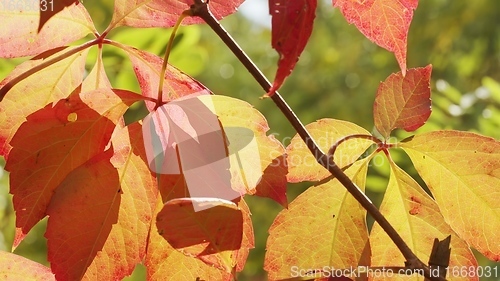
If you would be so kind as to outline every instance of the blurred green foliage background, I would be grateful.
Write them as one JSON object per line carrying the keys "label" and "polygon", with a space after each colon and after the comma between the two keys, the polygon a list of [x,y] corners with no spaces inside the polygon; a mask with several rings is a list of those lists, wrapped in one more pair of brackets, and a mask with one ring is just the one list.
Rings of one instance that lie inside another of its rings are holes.
{"label": "blurred green foliage background", "polygon": [[[433,64],[432,85],[433,113],[426,125],[419,130],[453,129],[472,131],[500,139],[500,12],[497,0],[458,1],[454,0],[420,1],[410,28],[408,50],[408,68]],[[294,71],[280,91],[302,121],[306,124],[322,118],[333,118],[349,120],[373,132],[372,105],[378,84],[391,74],[399,70],[394,55],[376,46],[359,33],[354,26],[348,25],[338,10],[332,8],[331,1],[320,1],[312,36]],[[202,82],[216,94],[232,96],[249,102],[265,115],[271,127],[270,132],[286,145],[294,134],[292,128],[270,100],[260,98],[264,93],[250,75],[208,27],[200,26],[181,27],[170,59],[171,63]],[[247,0],[239,12],[223,20],[222,24],[270,79],[274,77],[278,55],[270,46],[269,15],[257,7],[267,7],[267,0]],[[247,197],[252,212],[256,238],[256,249],[252,250],[245,270],[240,275],[240,280],[266,280],[262,267],[268,228],[282,207],[268,199]],[[162,56],[170,33],[169,29],[134,29],[122,27],[110,33],[113,39]],[[113,47],[105,46],[104,53],[108,76],[115,87],[139,91],[131,65],[122,52]],[[2,169],[4,162],[0,158],[0,250],[10,250],[14,232],[14,214],[8,189],[8,174]],[[46,242],[43,236],[45,225],[44,221],[35,227],[15,252],[46,265]],[[367,191],[375,203],[380,203],[387,182],[388,168],[382,158],[376,158],[369,175]],[[83,0],[100,32],[104,29],[112,18],[113,1]],[[0,60],[0,79],[4,78],[22,59]],[[306,183],[289,185],[288,196],[290,201],[310,185]],[[406,157],[396,150],[394,156],[404,168],[418,178]],[[145,269],[139,265],[131,280],[144,280]],[[95,49],[89,53],[87,71],[92,68],[97,53]],[[132,119],[142,116],[139,106],[127,116]],[[498,266],[478,255],[481,265]],[[398,131],[395,136],[402,139],[410,134]]]}

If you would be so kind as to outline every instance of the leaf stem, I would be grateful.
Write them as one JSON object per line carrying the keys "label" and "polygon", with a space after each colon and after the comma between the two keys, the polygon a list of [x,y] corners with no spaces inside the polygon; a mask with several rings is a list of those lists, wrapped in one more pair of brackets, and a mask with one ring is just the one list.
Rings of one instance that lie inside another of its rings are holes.
{"label": "leaf stem", "polygon": [[191,10],[185,10],[179,17],[177,20],[176,24],[174,26],[168,42],[163,62],[162,67],[160,74],[158,92],[156,104],[155,109],[159,107],[163,104],[163,87],[165,80],[165,75],[168,65],[168,60],[172,49],[175,36],[180,25],[184,18],[191,15]]}
{"label": "leaf stem", "polygon": [[17,84],[23,80],[49,66],[69,57],[90,47],[99,43],[101,39],[96,38],[74,48],[51,59],[45,61],[40,64],[33,67],[21,74],[17,76],[5,84],[0,90],[0,103],[7,93],[9,91]]}
{"label": "leaf stem", "polygon": [[339,140],[333,145],[332,146],[328,152],[328,156],[333,157],[334,154],[339,145],[348,140],[358,138],[371,140],[379,146],[383,145],[382,144],[382,141],[375,137],[375,136],[363,134],[353,134],[355,135],[350,135],[343,138]]}
{"label": "leaf stem", "polygon": [[[411,269],[421,269],[426,277],[432,280],[445,280],[444,278],[431,276],[428,266],[418,259],[402,238],[398,233],[370,200],[349,178],[332,159],[321,150],[293,111],[277,91],[275,94],[270,97],[277,106],[282,112],[306,144],[308,148],[315,157],[318,163],[330,171],[339,181],[367,211],[384,230],[402,253],[406,260],[405,267]],[[194,0],[194,4],[191,7],[192,15],[197,16],[203,19],[221,39],[247,69],[267,94],[272,85],[235,41],[220,24],[210,11],[208,5],[208,0]]]}

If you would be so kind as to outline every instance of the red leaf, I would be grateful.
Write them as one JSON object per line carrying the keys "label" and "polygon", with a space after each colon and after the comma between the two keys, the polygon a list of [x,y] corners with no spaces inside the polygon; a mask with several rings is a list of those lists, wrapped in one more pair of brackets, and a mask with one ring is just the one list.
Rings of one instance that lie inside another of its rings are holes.
{"label": "red leaf", "polygon": [[[234,257],[232,252],[241,248],[242,244],[243,230],[243,217],[242,212],[235,203],[225,200],[213,198],[177,198],[167,202],[157,216],[157,225],[159,233],[175,248],[189,256],[197,257],[206,262],[229,273],[235,265]],[[196,209],[204,209],[197,212]]]}
{"label": "red leaf", "polygon": [[404,76],[406,72],[407,37],[410,24],[413,16],[413,11],[418,7],[418,0],[333,0],[334,6],[339,8],[348,22],[355,25],[366,37],[378,45],[394,53]]}
{"label": "red leaf", "polygon": [[2,280],[29,280],[46,281],[50,281],[55,280],[54,274],[50,270],[49,268],[40,264],[18,255],[4,251],[0,251],[0,275],[2,278]]}
{"label": "red leaf", "polygon": [[[287,179],[288,169],[286,160],[286,156],[284,155],[274,158],[264,171],[263,174],[262,179],[257,186],[256,189],[255,195],[262,197],[266,197],[272,199],[286,208],[288,207],[288,200],[286,195],[287,183]],[[284,150],[280,143],[276,140],[278,148],[274,148],[277,150]],[[261,151],[261,158],[263,153]]]}
{"label": "red leaf", "polygon": [[424,68],[414,68],[409,70],[406,76],[403,76],[401,72],[395,73],[389,76],[385,81],[380,84],[374,103],[374,122],[377,129],[385,138],[389,137],[392,130],[396,128],[401,128],[407,131],[414,131],[423,125],[427,120],[431,114],[430,85],[430,77],[433,66],[429,65]]}
{"label": "red leaf", "polygon": [[[32,227],[45,216],[45,211],[57,186],[61,183],[70,172],[96,155],[102,152],[109,141],[117,121],[123,114],[130,104],[141,97],[131,92],[97,90],[97,91],[81,94],[76,93],[54,105],[50,104],[30,115],[17,131],[11,142],[13,148],[6,164],[6,170],[11,171],[10,180],[11,192],[14,196],[13,201],[16,212],[16,225],[18,229],[14,243],[15,248]],[[96,110],[89,108],[94,105]]]}
{"label": "red leaf", "polygon": [[[133,123],[126,127],[118,126],[112,136],[114,154],[110,161],[118,172],[120,178],[121,200],[117,224],[113,225],[112,229],[102,249],[89,267],[85,276],[92,281],[101,278],[105,280],[120,279],[131,274],[137,264],[144,259],[146,252],[146,247],[149,234],[149,227],[152,223],[154,208],[158,195],[155,178],[150,172],[145,161],[145,153],[141,136],[142,129],[138,123]],[[100,270],[104,266],[108,269],[105,274]],[[75,219],[74,224],[79,225],[79,221]],[[107,215],[102,212],[102,216]]]}
{"label": "red leaf", "polygon": [[[39,12],[39,1],[33,0],[34,1],[8,2],[11,3],[25,4],[23,11],[16,8],[2,9],[0,12],[0,16],[2,20],[2,28],[0,28],[0,57],[9,58],[36,55],[44,51],[65,45],[86,36],[87,34],[96,32],[95,28],[90,16],[85,8],[81,5],[71,6],[54,16],[51,20],[45,24],[44,28],[37,32],[37,23],[41,18]],[[56,7],[61,0],[46,1],[50,7],[50,3],[54,3]]]}
{"label": "red leaf", "polygon": [[47,21],[58,13],[62,11],[65,7],[71,6],[73,4],[79,4],[79,0],[58,0],[54,1],[48,0],[40,0],[40,18],[39,22],[38,31],[39,32]]}
{"label": "red leaf", "polygon": [[[188,10],[194,2],[193,0],[117,0],[115,3],[115,8],[110,27],[122,26],[123,25],[135,27],[170,27],[174,26],[177,20],[183,11]],[[245,0],[210,0],[210,9],[216,18],[220,19],[235,12],[237,7]],[[204,23],[204,21],[197,17],[188,17],[184,19],[183,24],[195,24]]]}
{"label": "red leaf", "polygon": [[48,239],[48,258],[51,263],[52,270],[56,275],[57,280],[81,280],[90,264],[104,245],[111,231],[112,225],[117,223],[121,199],[120,179],[117,171],[110,162],[113,153],[111,149],[94,157],[68,175],[55,192],[47,211],[49,218],[45,235]]}
{"label": "red leaf", "polygon": [[276,76],[273,85],[267,95],[271,95],[280,88],[283,83],[285,78],[291,73],[300,55],[304,49],[312,32],[314,18],[317,4],[317,0],[299,0],[295,1],[279,0],[269,0],[269,9],[272,16],[272,46],[280,55]]}
{"label": "red leaf", "polygon": [[[141,89],[142,95],[151,98],[157,99],[157,95],[159,86],[159,77],[161,72],[161,68],[164,60],[154,54],[128,47],[124,47],[130,58]],[[187,95],[205,95],[211,93],[206,87],[186,74],[169,64],[165,76],[165,81],[163,89],[163,102],[168,102]],[[156,104],[152,102],[146,102],[147,107],[151,111],[155,108]]]}

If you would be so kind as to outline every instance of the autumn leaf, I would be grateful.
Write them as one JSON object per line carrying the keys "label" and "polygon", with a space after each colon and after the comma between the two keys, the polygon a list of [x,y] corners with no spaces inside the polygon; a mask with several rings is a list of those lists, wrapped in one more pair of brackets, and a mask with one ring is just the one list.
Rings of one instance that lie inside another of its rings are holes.
{"label": "autumn leaf", "polygon": [[247,193],[268,196],[286,206],[286,170],[281,163],[284,149],[275,138],[266,136],[266,132],[269,128],[261,114],[246,103],[231,98],[220,96],[197,96],[178,99],[160,107],[145,118],[143,129],[146,149],[151,170],[161,174],[182,174],[189,188],[190,197],[207,197],[231,200]]}
{"label": "autumn leaf", "polygon": [[[284,146],[272,135],[266,135],[270,128],[264,116],[251,105],[238,99],[216,95],[199,97],[202,100],[210,100],[214,106],[214,112],[218,117],[229,140],[229,152],[239,152],[232,155],[232,163],[239,162],[236,156],[242,159],[246,159],[244,165],[238,165],[244,168],[242,174],[254,175],[251,178],[247,176],[245,188],[248,193],[263,197],[267,197],[274,200],[286,208],[287,200],[286,194],[287,182],[286,176],[288,172]],[[238,129],[245,128],[251,130],[254,139],[250,140],[250,131]],[[257,145],[258,153],[258,157],[255,153],[255,144]],[[251,183],[257,185],[253,188]],[[233,128],[230,132],[227,128]],[[256,180],[259,176],[261,180]]]}
{"label": "autumn leaf", "polygon": [[[299,276],[292,276],[299,271],[305,273],[299,277],[317,278],[327,276],[330,272],[324,272],[325,267],[339,269],[356,267],[360,264],[365,264],[363,252],[368,242],[368,233],[365,220],[366,212],[359,204],[335,178],[325,183],[317,186],[312,186],[290,203],[289,208],[279,213],[270,227],[264,266],[270,280],[286,279]],[[363,160],[357,162],[347,169],[346,173],[360,188],[364,189],[368,162]]]}
{"label": "autumn leaf", "polygon": [[39,5],[40,13],[40,18],[38,28],[38,33],[46,23],[46,22],[57,14],[61,12],[65,8],[70,6],[73,4],[80,4],[79,0],[64,0],[54,1],[40,0],[40,7]]}
{"label": "autumn leaf", "polygon": [[278,68],[274,82],[271,88],[268,92],[268,95],[271,95],[280,88],[287,76],[289,76],[306,45],[312,32],[317,0],[301,0],[297,1],[275,0],[269,0],[269,10],[272,17],[272,47],[279,53],[280,57],[278,64]]}
{"label": "autumn leaf", "polygon": [[415,136],[401,143],[401,147],[406,151],[418,172],[429,188],[433,195],[445,220],[459,236],[491,260],[500,261],[500,231],[500,203],[498,199],[500,195],[500,143],[494,139],[467,132],[451,131],[436,131]]}
{"label": "autumn leaf", "polygon": [[[42,72],[35,73],[17,84],[11,89],[0,103],[0,120],[5,120],[5,122],[0,122],[0,154],[8,159],[9,153],[12,147],[9,143],[17,130],[26,119],[26,117],[36,111],[41,109],[49,103],[58,101],[66,97],[82,83],[84,72],[85,62],[87,50],[77,53],[48,67]],[[40,59],[30,60],[23,63],[16,67],[0,84],[0,89],[14,78],[44,61],[41,57]]]}
{"label": "autumn leaf", "polygon": [[113,154],[112,149],[95,156],[87,162],[70,173],[55,192],[46,212],[49,218],[45,235],[48,239],[48,258],[52,265],[52,269],[58,280],[81,280],[90,264],[104,245],[113,225],[117,223],[119,210],[121,202],[121,191],[119,185],[119,175],[109,160]]}
{"label": "autumn leaf", "polygon": [[[174,26],[178,18],[185,10],[189,10],[190,6],[194,4],[194,0],[120,0],[115,1],[113,17],[107,30],[118,26],[145,27],[170,27]],[[237,7],[245,0],[211,0],[209,6],[211,11],[218,20],[235,12]],[[183,20],[183,24],[196,24],[203,23],[203,20],[197,17],[188,17]]]}
{"label": "autumn leaf", "polygon": [[401,69],[402,75],[405,76],[406,72],[407,39],[409,27],[412,20],[413,14],[418,5],[418,0],[333,0],[334,7],[338,7],[348,22],[355,25],[366,37],[378,45],[394,53]]}
{"label": "autumn leaf", "polygon": [[[143,96],[157,99],[161,70],[163,62],[163,59],[153,54],[133,48],[125,46],[122,46],[123,50],[127,52],[131,61]],[[163,87],[163,93],[164,93],[162,102],[166,103],[184,96],[191,95],[207,95],[211,93],[205,86],[171,65],[168,65],[165,77],[166,82]],[[146,102],[147,107],[151,111],[155,110],[156,104],[153,102]]]}
{"label": "autumn leaf", "polygon": [[[318,163],[301,138],[295,134],[287,148],[287,160],[289,172],[287,176],[289,182],[318,181],[330,176],[332,174]],[[332,119],[321,119],[313,123],[306,125],[306,128],[321,149],[327,152],[336,142],[345,137],[356,134],[360,134],[369,135],[369,132],[353,123]],[[344,167],[356,161],[361,155],[372,143],[370,140],[356,138],[358,139],[351,139],[345,142],[338,147],[334,155],[334,160],[337,165]]]}
{"label": "autumn leaf", "polygon": [[[4,8],[0,9],[0,17],[2,20],[2,28],[0,28],[0,57],[6,58],[10,58],[35,55],[39,54],[47,50],[62,46],[84,37],[88,34],[96,32],[94,25],[86,9],[81,5],[76,5],[68,7],[55,15],[51,20],[44,25],[44,28],[37,32],[37,23],[42,20],[40,14],[38,1],[26,1],[25,11],[15,8]],[[45,1],[50,7],[50,3],[54,3],[57,7],[62,0],[55,1]],[[28,7],[31,3],[34,7]]]}
{"label": "autumn leaf", "polygon": [[414,131],[423,125],[427,120],[431,114],[430,85],[430,78],[432,67],[433,66],[429,65],[424,68],[415,68],[409,69],[405,77],[401,72],[391,74],[385,81],[380,84],[374,103],[374,121],[376,129],[387,139],[394,128],[401,128],[407,131]]}
{"label": "autumn leaf", "polygon": [[[21,125],[10,143],[13,147],[6,164],[5,169],[11,172],[10,193],[14,194],[13,201],[16,212],[16,237],[14,243],[14,249],[34,225],[45,216],[46,208],[52,199],[53,193],[57,186],[62,183],[66,176],[78,167],[96,155],[100,154],[108,144],[116,124],[130,104],[140,99],[139,95],[125,91],[98,90],[81,94],[77,89],[70,97],[61,100],[54,105],[50,104],[45,107],[27,116],[27,121]],[[95,110],[88,106],[94,106]]]}
{"label": "autumn leaf", "polygon": [[54,275],[49,268],[26,258],[9,252],[0,251],[0,275],[4,281],[30,280],[37,281],[49,281],[56,280]]}
{"label": "autumn leaf", "polygon": [[[387,189],[380,207],[380,211],[393,226],[397,227],[397,231],[420,260],[427,261],[432,249],[432,242],[435,238],[444,239],[451,234],[451,245],[450,268],[474,268],[478,266],[477,262],[467,243],[460,238],[445,221],[438,206],[430,196],[420,187],[418,183],[405,172],[391,162],[391,173]],[[406,260],[397,247],[376,222],[370,233],[370,241],[372,252],[371,267],[404,266]],[[424,280],[423,276],[409,276],[395,274],[389,279],[394,280]],[[446,276],[455,280],[478,280],[477,276],[473,278],[465,276]],[[371,276],[371,280],[388,280],[386,278]]]}
{"label": "autumn leaf", "polygon": [[[137,122],[124,127],[121,123],[114,131],[111,139],[114,152],[111,162],[118,173],[120,181],[121,197],[121,202],[118,214],[118,221],[113,227],[101,251],[89,267],[86,274],[91,279],[102,277],[106,278],[100,270],[104,266],[108,268],[107,273],[110,279],[120,279],[131,274],[137,264],[145,258],[147,241],[149,233],[149,226],[154,221],[153,214],[156,200],[159,196],[155,178],[150,172],[145,161],[145,153],[141,136],[142,129]],[[113,265],[109,264],[109,260],[113,260]],[[75,219],[75,224],[80,223]]]}
{"label": "autumn leaf", "polygon": [[137,263],[141,262],[145,256],[149,230],[158,193],[154,176],[150,173],[144,160],[145,154],[140,135],[141,129],[139,124],[135,123],[127,127],[118,126],[113,135],[111,148],[91,159],[70,173],[56,190],[47,211],[49,217],[46,235],[48,242],[48,257],[54,273],[59,280],[79,280],[83,278],[93,280],[101,278],[105,280],[119,280],[131,274]]}
{"label": "autumn leaf", "polygon": [[88,92],[99,89],[111,89],[112,86],[106,74],[103,62],[102,55],[102,48],[99,48],[98,52],[98,56],[95,65],[87,76],[82,83],[82,92]]}
{"label": "autumn leaf", "polygon": [[[157,225],[159,233],[176,249],[189,256],[196,257],[208,264],[230,273],[235,264],[232,258],[233,251],[240,249],[242,245],[243,227],[243,216],[242,212],[235,203],[226,200],[214,198],[176,198],[165,203],[162,210],[158,213],[157,220]],[[202,211],[195,211],[200,208]]]}
{"label": "autumn leaf", "polygon": [[[147,280],[155,281],[156,280],[181,280],[185,279],[194,280],[198,278],[201,280],[235,280],[233,275],[222,270],[210,265],[195,257],[188,256],[173,248],[163,237],[158,234],[156,224],[152,224],[149,239],[147,246],[147,253],[143,264],[147,267]],[[163,208],[163,204],[162,200],[158,200],[155,215]]]}

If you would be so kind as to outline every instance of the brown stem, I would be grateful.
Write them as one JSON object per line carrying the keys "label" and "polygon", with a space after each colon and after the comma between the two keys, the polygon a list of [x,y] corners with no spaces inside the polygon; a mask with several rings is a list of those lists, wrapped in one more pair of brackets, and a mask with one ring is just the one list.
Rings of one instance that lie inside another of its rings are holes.
{"label": "brown stem", "polygon": [[[402,238],[371,201],[349,178],[336,164],[331,157],[329,157],[321,150],[298,118],[278,92],[270,97],[288,120],[306,144],[308,148],[315,157],[318,163],[330,171],[339,181],[367,211],[384,230],[399,249],[405,258],[406,262],[405,267],[411,269],[419,269],[424,272],[424,276],[432,280],[445,280],[444,278],[431,276],[428,266],[418,259]],[[208,5],[208,0],[194,0],[195,4],[191,6],[192,15],[202,18],[213,30],[221,39],[247,69],[267,94],[272,85],[233,39],[220,24],[210,11]]]}
{"label": "brown stem", "polygon": [[375,137],[370,135],[360,134],[353,134],[355,135],[350,135],[343,138],[339,140],[332,146],[328,152],[328,156],[333,157],[334,154],[339,145],[348,140],[358,138],[371,140],[375,143],[380,146],[382,143],[379,139]]}

